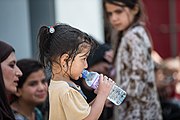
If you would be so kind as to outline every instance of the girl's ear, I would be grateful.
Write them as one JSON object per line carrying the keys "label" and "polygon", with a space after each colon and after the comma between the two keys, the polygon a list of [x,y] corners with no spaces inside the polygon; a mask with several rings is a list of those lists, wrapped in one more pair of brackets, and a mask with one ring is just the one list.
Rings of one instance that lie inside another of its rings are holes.
{"label": "girl's ear", "polygon": [[140,6],[136,5],[135,6],[132,10],[133,15],[135,16],[139,11],[139,7]]}
{"label": "girl's ear", "polygon": [[69,55],[67,54],[63,54],[60,58],[60,63],[62,67],[63,68],[67,68],[67,62]]}

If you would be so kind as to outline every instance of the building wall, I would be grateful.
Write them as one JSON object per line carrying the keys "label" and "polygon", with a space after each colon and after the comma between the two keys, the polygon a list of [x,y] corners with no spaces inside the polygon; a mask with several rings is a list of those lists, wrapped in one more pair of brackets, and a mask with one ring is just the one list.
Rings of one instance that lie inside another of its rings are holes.
{"label": "building wall", "polygon": [[13,46],[14,47],[16,51],[17,59],[23,58],[26,57],[30,57],[32,56],[31,47],[30,31],[29,12],[28,0],[0,0],[0,40],[3,40],[7,42]]}
{"label": "building wall", "polygon": [[55,16],[56,22],[59,22],[66,23],[79,29],[91,35],[101,43],[105,42],[104,41],[104,37],[103,14],[102,4],[102,0],[55,0]]}
{"label": "building wall", "polygon": [[30,19],[31,35],[32,52],[33,53],[32,56],[34,58],[38,58],[38,43],[37,38],[38,32],[41,26],[46,25],[54,25],[55,21],[55,15],[54,4],[54,0],[29,0]]}

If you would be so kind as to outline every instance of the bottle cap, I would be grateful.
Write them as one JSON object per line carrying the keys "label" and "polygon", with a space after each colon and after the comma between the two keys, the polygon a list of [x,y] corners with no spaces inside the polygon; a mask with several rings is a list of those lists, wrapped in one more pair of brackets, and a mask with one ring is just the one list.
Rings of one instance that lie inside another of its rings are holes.
{"label": "bottle cap", "polygon": [[87,70],[83,70],[82,72],[82,76],[83,78],[87,78],[88,71]]}

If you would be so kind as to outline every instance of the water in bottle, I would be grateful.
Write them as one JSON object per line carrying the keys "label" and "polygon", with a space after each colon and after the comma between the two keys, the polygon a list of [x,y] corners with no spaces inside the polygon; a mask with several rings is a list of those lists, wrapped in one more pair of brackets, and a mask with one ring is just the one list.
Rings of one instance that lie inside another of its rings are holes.
{"label": "water in bottle", "polygon": [[[126,96],[126,92],[119,87],[115,84],[114,84],[112,88],[108,97],[108,99],[116,105],[120,105],[122,103]],[[99,74],[96,72],[90,72],[86,70],[83,70],[82,75],[82,76],[85,80],[86,84],[90,87],[94,89],[98,89],[97,88],[99,84]]]}

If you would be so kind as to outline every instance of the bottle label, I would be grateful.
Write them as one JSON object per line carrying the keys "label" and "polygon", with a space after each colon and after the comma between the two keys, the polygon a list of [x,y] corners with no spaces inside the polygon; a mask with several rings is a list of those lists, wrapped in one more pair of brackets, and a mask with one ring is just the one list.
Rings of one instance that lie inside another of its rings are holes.
{"label": "bottle label", "polygon": [[119,105],[123,102],[126,97],[126,92],[115,84],[114,86],[113,84],[113,88],[112,88],[108,97],[108,99],[116,105]]}

